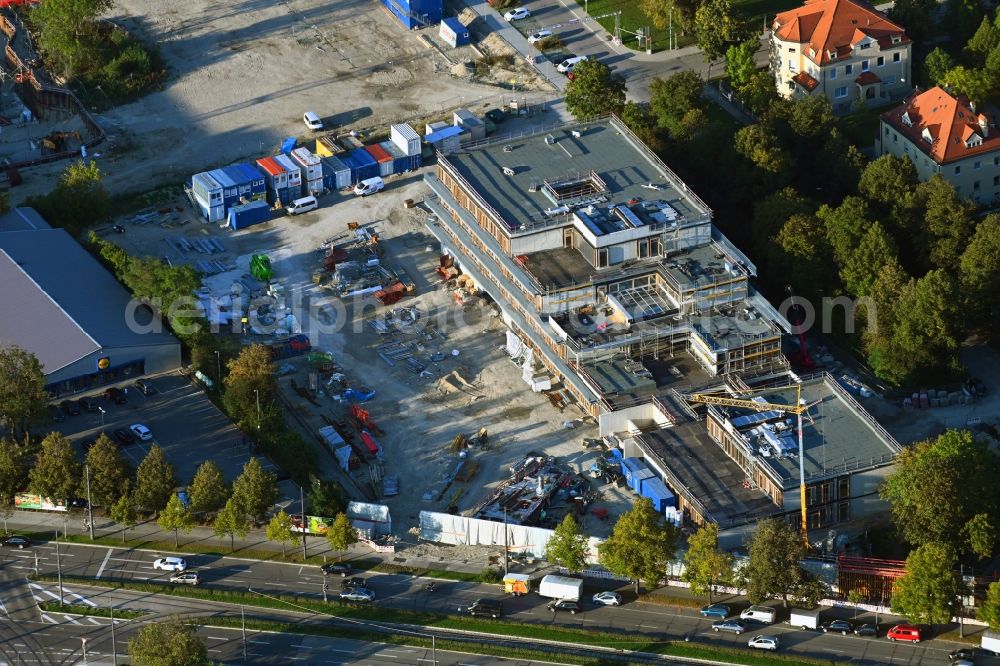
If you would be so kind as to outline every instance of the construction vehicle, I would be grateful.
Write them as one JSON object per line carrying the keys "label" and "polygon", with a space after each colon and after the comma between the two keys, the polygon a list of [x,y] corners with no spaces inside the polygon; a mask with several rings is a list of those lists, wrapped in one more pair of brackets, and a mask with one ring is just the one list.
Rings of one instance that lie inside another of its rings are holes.
{"label": "construction vehicle", "polygon": [[63,132],[55,131],[41,139],[41,145],[43,150],[51,153],[60,152],[67,149],[66,143],[68,139],[75,138],[77,142],[82,143],[81,134],[76,131]]}
{"label": "construction vehicle", "polygon": [[728,395],[705,393],[699,393],[689,394],[684,397],[689,401],[703,404],[743,408],[757,412],[776,411],[787,414],[794,414],[797,418],[798,457],[800,484],[800,506],[801,510],[800,521],[801,537],[807,550],[811,548],[808,537],[808,524],[804,462],[805,458],[804,453],[802,418],[816,402],[805,405],[801,403],[801,385],[762,389],[756,392],[767,392],[771,393],[785,389],[794,389],[796,393],[796,401],[791,405],[763,402],[757,402],[751,399],[735,398]]}
{"label": "construction vehicle", "polygon": [[256,279],[262,282],[267,282],[273,278],[273,272],[270,260],[267,255],[252,255],[250,263],[250,271],[252,276]]}

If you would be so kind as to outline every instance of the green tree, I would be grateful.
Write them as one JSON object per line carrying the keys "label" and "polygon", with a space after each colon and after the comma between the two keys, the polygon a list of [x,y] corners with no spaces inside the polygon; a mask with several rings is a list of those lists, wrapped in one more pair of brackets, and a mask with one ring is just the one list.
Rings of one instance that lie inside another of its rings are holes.
{"label": "green tree", "polygon": [[1000,214],[990,214],[980,222],[960,259],[959,272],[962,288],[967,296],[967,310],[973,323],[992,323],[995,329],[1000,327],[1000,309],[994,295],[1000,292]]}
{"label": "green tree", "polygon": [[666,79],[654,78],[650,84],[650,95],[649,108],[659,127],[663,128],[676,140],[685,140],[693,136],[692,132],[698,132],[697,122],[692,122],[692,118],[704,117],[705,102],[702,97],[703,81],[695,71],[686,70],[672,75]]}
{"label": "green tree", "polygon": [[756,117],[763,117],[771,107],[779,98],[773,77],[768,70],[757,70],[751,76],[739,93],[739,98]]}
{"label": "green tree", "polygon": [[690,584],[692,592],[697,595],[707,595],[709,603],[713,603],[713,594],[715,586],[730,579],[733,573],[733,556],[718,547],[718,525],[714,523],[705,523],[688,539],[688,549],[683,558],[686,566],[681,578]]}
{"label": "green tree", "polygon": [[951,271],[959,264],[960,258],[968,243],[975,229],[975,217],[976,208],[973,203],[957,194],[953,186],[940,175],[936,174],[929,180],[916,186],[915,197],[918,206],[923,209],[922,237],[919,246],[926,248],[927,256],[925,266],[929,268],[941,268]]}
{"label": "green tree", "polygon": [[745,23],[738,12],[734,10],[730,0],[706,0],[697,7],[694,18],[694,28],[697,44],[709,64],[725,55],[728,47],[743,40],[748,37],[748,31]]}
{"label": "green tree", "polygon": [[974,34],[987,12],[986,8],[977,0],[948,0],[947,4],[948,8],[946,24],[942,27],[956,45],[966,43]]}
{"label": "green tree", "polygon": [[879,223],[875,222],[870,225],[858,244],[841,267],[840,276],[845,286],[852,295],[859,297],[871,295],[871,290],[883,266],[898,258],[897,251],[894,241]]}
{"label": "green tree", "polygon": [[862,338],[869,365],[878,377],[885,379],[897,376],[897,359],[900,355],[895,346],[893,335],[897,322],[897,296],[908,286],[912,279],[901,266],[898,260],[888,262],[879,272],[872,288],[871,301],[859,303],[859,313],[864,319],[865,327],[863,331]]}
{"label": "green tree", "polygon": [[899,25],[906,26],[906,33],[917,42],[926,43],[927,39],[932,36],[935,24],[931,17],[931,11],[938,6],[935,0],[897,0],[888,12],[888,17]]}
{"label": "green tree", "polygon": [[231,551],[235,551],[234,540],[236,536],[243,538],[247,535],[249,527],[246,516],[242,509],[237,505],[233,498],[230,498],[222,509],[217,513],[214,523],[214,535],[220,538],[228,536],[231,542]]}
{"label": "green tree", "polygon": [[28,463],[30,452],[27,447],[20,446],[13,440],[6,438],[0,438],[0,505],[7,506],[13,506],[15,495],[25,487],[28,479]]}
{"label": "green tree", "polygon": [[988,585],[986,597],[982,604],[978,608],[976,613],[977,619],[986,622],[991,630],[1000,630],[1000,582],[995,582]]}
{"label": "green tree", "polygon": [[626,86],[624,78],[614,74],[608,65],[598,60],[588,59],[577,64],[573,71],[573,79],[567,83],[564,98],[567,109],[578,121],[609,113],[620,114],[625,105],[626,97]]}
{"label": "green tree", "polygon": [[660,30],[669,30],[672,22],[674,33],[682,34],[693,27],[695,11],[699,3],[695,0],[638,0],[639,9],[650,19],[654,27]]}
{"label": "green tree", "polygon": [[962,314],[959,309],[959,297],[954,278],[942,269],[936,269],[907,284],[897,297],[896,308],[896,324],[893,334],[893,346],[899,351],[900,357],[896,360],[894,374],[886,379],[897,382],[916,382],[924,380],[947,379],[955,377],[960,371],[958,352],[962,336],[959,324]]}
{"label": "green tree", "polygon": [[678,540],[678,530],[657,512],[648,498],[640,498],[633,505],[632,509],[620,516],[609,538],[599,546],[599,562],[610,571],[634,579],[637,593],[641,579],[652,585],[656,585],[666,574],[667,564],[673,559]]}
{"label": "green tree", "polygon": [[160,528],[166,531],[173,531],[175,548],[178,548],[178,532],[182,530],[186,533],[190,532],[194,525],[194,518],[190,510],[181,500],[178,494],[174,492],[171,496],[166,506],[160,514],[157,521]]}
{"label": "green tree", "polygon": [[633,133],[656,154],[665,150],[665,145],[655,121],[649,112],[647,107],[632,101],[627,101],[621,112],[620,118]]}
{"label": "green tree", "polygon": [[166,621],[148,623],[129,642],[129,656],[133,666],[208,666],[210,662],[205,644],[197,635],[194,627],[177,618]]}
{"label": "green tree", "polygon": [[198,273],[191,265],[183,264],[174,266],[161,259],[153,257],[134,258],[128,263],[122,280],[135,297],[146,302],[155,310],[169,320],[174,331],[185,336],[192,336],[203,328],[204,322],[196,308],[196,303],[193,293],[200,288],[201,279]]}
{"label": "green tree", "polygon": [[958,599],[961,592],[961,583],[955,569],[957,565],[957,556],[952,546],[935,542],[926,542],[910,553],[907,558],[904,576],[896,581],[891,606],[894,612],[904,616],[917,623],[947,624],[952,616],[952,606]]}
{"label": "green tree", "polygon": [[926,56],[924,64],[928,80],[934,85],[943,85],[948,72],[955,68],[957,64],[950,54],[940,47],[936,47]]}
{"label": "green tree", "polygon": [[157,512],[161,510],[166,506],[177,483],[173,465],[167,461],[162,449],[158,445],[154,444],[138,467],[136,473],[136,484],[134,494],[134,499],[137,505],[150,511]]}
{"label": "green tree", "polygon": [[809,299],[817,299],[825,293],[830,273],[829,269],[832,253],[827,242],[825,230],[823,224],[815,215],[793,215],[786,222],[776,237],[771,266],[786,266],[788,271],[782,273],[782,278],[795,287],[795,292]]}
{"label": "green tree", "polygon": [[563,521],[556,527],[553,535],[546,545],[546,560],[552,564],[557,564],[565,568],[572,574],[577,574],[585,568],[588,548],[586,537],[581,534],[579,526],[572,514],[567,514]]}
{"label": "green tree", "polygon": [[233,483],[232,496],[238,506],[247,514],[258,520],[262,519],[275,503],[280,495],[275,474],[262,467],[258,458],[252,457],[244,466],[242,473]]}
{"label": "green tree", "polygon": [[789,596],[794,598],[807,578],[799,562],[804,555],[804,545],[799,531],[781,520],[768,519],[758,523],[757,528],[749,547],[749,559],[738,575],[751,603],[759,603],[769,598],[781,598],[787,608]]}
{"label": "green tree", "polygon": [[990,515],[986,513],[978,513],[971,518],[962,529],[962,533],[968,552],[982,559],[989,558],[993,553],[996,543],[996,530]]}
{"label": "green tree", "polygon": [[48,57],[48,64],[68,78],[90,67],[95,56],[94,40],[89,38],[99,30],[98,21],[113,5],[112,0],[55,0],[51,2],[39,3],[29,14],[30,21],[35,28],[39,46]]}
{"label": "green tree", "polygon": [[307,503],[314,515],[323,516],[335,516],[339,513],[346,511],[349,499],[344,490],[337,481],[321,479],[312,477]]}
{"label": "green tree", "polygon": [[266,536],[269,541],[273,541],[281,543],[283,556],[285,555],[286,545],[295,545],[297,537],[293,529],[293,522],[291,517],[283,510],[279,510],[279,512],[273,516],[266,528]]}
{"label": "green tree", "polygon": [[751,83],[758,70],[755,59],[755,53],[760,47],[760,41],[754,38],[729,47],[725,53],[725,68],[731,87],[741,99],[743,93]]}
{"label": "green tree", "polygon": [[988,72],[984,69],[972,68],[959,65],[946,72],[942,81],[951,88],[952,94],[963,93],[973,102],[979,104],[988,101],[994,86],[994,81]]}
{"label": "green tree", "polygon": [[910,544],[919,545],[933,542],[961,548],[963,527],[979,513],[996,516],[1000,503],[1000,496],[995,481],[1000,471],[1000,457],[968,430],[950,430],[939,436],[904,448],[897,458],[893,472],[879,489],[880,496],[889,503],[893,521],[900,535]]}
{"label": "green tree", "polygon": [[17,346],[0,346],[0,420],[9,433],[16,438],[26,433],[30,427],[45,420],[47,406],[50,396],[44,389],[45,382],[42,367],[35,355]]}
{"label": "green tree", "polygon": [[345,513],[338,513],[327,531],[326,536],[331,548],[338,553],[340,557],[353,545],[358,542],[359,538],[357,531],[353,526]]}
{"label": "green tree", "polygon": [[736,133],[734,139],[734,146],[737,152],[745,157],[764,171],[775,174],[788,170],[791,164],[791,157],[783,148],[774,133],[767,127],[759,123],[740,128]]}
{"label": "green tree", "polygon": [[916,170],[911,161],[906,157],[899,158],[887,153],[867,165],[863,171],[858,186],[860,193],[881,210],[890,215],[894,224],[902,234],[914,233],[912,215],[914,193],[917,182]]}
{"label": "green tree", "polygon": [[194,513],[206,513],[220,509],[224,505],[230,494],[220,468],[214,461],[209,460],[202,463],[196,471],[189,489],[190,506]]}
{"label": "green tree", "polygon": [[122,539],[123,545],[126,541],[126,533],[128,529],[135,526],[137,522],[137,514],[132,497],[126,484],[125,490],[111,509],[110,518],[122,526]]}
{"label": "green tree", "polygon": [[276,411],[273,406],[273,398],[276,388],[276,381],[274,376],[270,349],[263,345],[256,344],[245,347],[238,356],[227,363],[228,373],[224,381],[225,389],[222,400],[228,412],[236,418],[241,428],[247,431],[259,431],[275,418]]}
{"label": "green tree", "polygon": [[807,97],[784,106],[784,115],[792,132],[798,136],[809,139],[815,139],[819,137],[826,137],[834,127],[835,120],[829,100],[824,96],[820,95],[813,97]]}
{"label": "green tree", "polygon": [[29,471],[29,487],[31,491],[44,497],[64,500],[77,495],[81,479],[81,466],[75,457],[71,441],[61,433],[53,432],[43,439],[40,451],[37,455],[34,467]]}
{"label": "green tree", "polygon": [[985,62],[986,57],[1000,44],[1000,32],[988,16],[984,16],[977,31],[970,39],[965,48],[966,51],[971,54],[981,63]]}
{"label": "green tree", "polygon": [[[756,260],[767,256],[772,244],[772,238],[779,232],[790,217],[797,214],[812,214],[815,208],[814,203],[809,200],[792,187],[787,187],[755,202],[753,206],[752,228],[753,250]],[[783,281],[779,288],[785,284]]]}
{"label": "green tree", "polygon": [[827,240],[838,265],[842,266],[846,264],[860,243],[871,223],[866,203],[861,197],[850,196],[844,198],[836,209],[824,204],[817,212],[817,217],[825,224]]}
{"label": "green tree", "polygon": [[122,456],[118,445],[102,432],[86,455],[86,464],[89,471],[91,500],[96,506],[109,507],[113,505],[120,495],[122,490],[130,475],[129,466]]}

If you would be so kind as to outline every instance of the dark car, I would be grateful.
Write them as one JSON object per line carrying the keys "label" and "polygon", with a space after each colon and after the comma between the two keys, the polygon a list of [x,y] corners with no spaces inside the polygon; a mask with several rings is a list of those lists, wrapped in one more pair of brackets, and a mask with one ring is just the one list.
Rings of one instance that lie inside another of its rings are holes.
{"label": "dark car", "polygon": [[88,412],[97,412],[99,408],[97,401],[93,398],[82,398],[79,400],[79,404],[82,409]]}
{"label": "dark car", "polygon": [[64,414],[68,416],[74,416],[80,414],[80,407],[75,401],[71,400],[65,400],[60,403],[60,407]]}
{"label": "dark car", "polygon": [[504,121],[506,117],[506,113],[502,110],[498,108],[494,108],[489,110],[484,114],[486,118],[494,123],[499,123]]}
{"label": "dark car", "polygon": [[352,573],[352,567],[346,563],[328,563],[321,566],[321,569],[325,575],[338,574],[345,577]]}
{"label": "dark car", "polygon": [[365,579],[360,577],[354,577],[352,578],[346,578],[342,583],[342,589],[358,589],[367,587]]}
{"label": "dark car", "polygon": [[110,401],[117,405],[126,404],[127,402],[127,397],[122,389],[115,387],[110,387],[105,391],[104,398]]}
{"label": "dark car", "polygon": [[712,604],[701,608],[699,612],[704,617],[714,617],[723,619],[729,616],[730,612],[729,606],[722,604]]}
{"label": "dark car", "polygon": [[134,383],[134,387],[145,396],[150,396],[156,393],[156,389],[151,383],[146,380],[138,380]]}
{"label": "dark car", "polygon": [[53,422],[62,422],[65,418],[65,414],[57,406],[51,405],[48,408],[48,412]]}
{"label": "dark car", "polygon": [[130,431],[123,429],[118,429],[113,432],[114,437],[121,445],[127,445],[133,443],[135,440],[135,438]]}
{"label": "dark car", "polygon": [[853,632],[853,626],[849,621],[843,620],[835,620],[822,624],[821,628],[824,633],[838,632],[844,635],[846,635]]}
{"label": "dark car", "polygon": [[469,606],[465,608],[459,608],[458,611],[466,613],[473,617],[484,616],[496,619],[502,617],[502,601],[494,599],[478,599]]}
{"label": "dark car", "polygon": [[977,650],[973,648],[961,648],[948,653],[948,658],[951,660],[956,660],[960,659],[967,660],[974,660],[977,654]]}
{"label": "dark car", "polygon": [[32,546],[31,540],[26,537],[17,535],[11,535],[0,540],[0,544],[4,547],[9,547],[21,549]]}
{"label": "dark car", "polygon": [[733,619],[729,620],[721,620],[713,623],[712,626],[713,631],[729,631],[739,635],[748,629],[744,621]]}
{"label": "dark car", "polygon": [[550,602],[547,606],[548,610],[554,613],[558,611],[567,611],[574,615],[582,609],[578,602],[570,600],[557,600]]}
{"label": "dark car", "polygon": [[873,623],[865,623],[855,627],[853,631],[855,635],[862,636],[878,636],[878,626]]}

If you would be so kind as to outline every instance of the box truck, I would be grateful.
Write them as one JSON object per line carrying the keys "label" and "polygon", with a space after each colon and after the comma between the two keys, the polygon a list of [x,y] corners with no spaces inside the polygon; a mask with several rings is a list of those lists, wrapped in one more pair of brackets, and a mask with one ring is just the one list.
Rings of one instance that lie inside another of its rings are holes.
{"label": "box truck", "polygon": [[983,633],[981,641],[981,649],[997,654],[1000,654],[1000,633],[988,630]]}
{"label": "box truck", "polygon": [[789,624],[799,627],[804,630],[807,629],[817,629],[819,626],[820,614],[820,610],[812,610],[790,609],[790,615]]}
{"label": "box truck", "polygon": [[579,601],[582,593],[583,581],[580,579],[554,575],[547,575],[542,578],[539,587],[538,592],[540,596],[556,599]]}

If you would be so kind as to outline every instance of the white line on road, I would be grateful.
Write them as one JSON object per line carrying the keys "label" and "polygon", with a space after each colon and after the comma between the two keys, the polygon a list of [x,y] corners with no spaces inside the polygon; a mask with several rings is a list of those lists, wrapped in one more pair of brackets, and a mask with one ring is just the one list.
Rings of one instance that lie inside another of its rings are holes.
{"label": "white line on road", "polygon": [[92,617],[91,617],[87,619],[91,624],[98,625],[102,625],[101,621],[96,618]]}
{"label": "white line on road", "polygon": [[208,636],[207,638],[211,640],[215,640],[224,641],[229,639],[222,637],[220,637]]}
{"label": "white line on road", "polygon": [[109,548],[105,557],[96,575],[95,574],[95,579],[100,579],[102,575],[104,570],[107,565],[113,551],[113,549]]}
{"label": "white line on road", "polygon": [[220,649],[212,649],[210,648],[206,650],[209,652],[217,652],[215,653],[222,652],[222,650]]}
{"label": "white line on road", "polygon": [[97,604],[87,598],[75,593],[71,592],[67,590],[65,593],[70,596],[79,599],[83,604],[91,606],[96,608]]}

